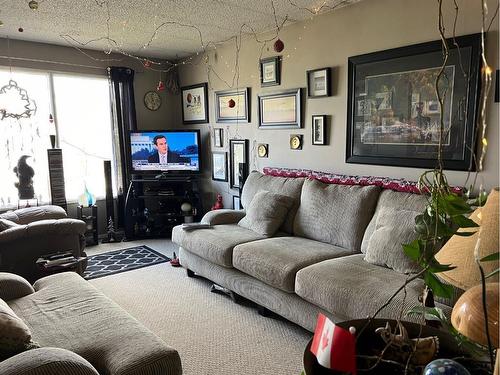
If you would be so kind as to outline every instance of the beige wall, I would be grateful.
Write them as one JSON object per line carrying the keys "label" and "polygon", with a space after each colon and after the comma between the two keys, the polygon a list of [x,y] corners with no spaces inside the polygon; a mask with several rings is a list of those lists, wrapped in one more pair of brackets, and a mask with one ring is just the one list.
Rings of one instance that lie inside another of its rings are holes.
{"label": "beige wall", "polygon": [[138,127],[142,129],[159,129],[171,126],[173,110],[178,104],[175,96],[162,92],[162,105],[158,111],[150,111],[143,105],[143,97],[146,92],[155,89],[160,77],[160,73],[144,69],[141,63],[136,60],[119,55],[107,55],[102,52],[94,51],[84,51],[97,59],[115,59],[115,61],[95,61],[74,48],[62,46],[14,40],[0,39],[0,65],[9,66],[9,55],[13,67],[36,69],[60,72],[69,72],[82,74],[107,75],[106,68],[110,66],[122,66],[129,67],[135,70],[135,78],[134,85]]}
{"label": "beige wall", "polygon": [[[352,164],[345,163],[347,108],[347,58],[351,56],[439,39],[437,28],[437,5],[435,0],[366,0],[354,5],[289,26],[282,30],[280,37],[284,43],[281,85],[262,89],[259,82],[259,64],[260,46],[252,39],[246,39],[242,44],[239,62],[240,66],[239,87],[251,87],[251,124],[227,125],[215,123],[214,106],[214,91],[228,89],[227,85],[213,74],[208,77],[206,66],[202,63],[195,66],[184,66],[180,72],[181,86],[209,81],[210,124],[189,127],[203,128],[205,157],[210,164],[209,150],[222,151],[208,144],[208,128],[223,127],[225,131],[225,148],[227,152],[228,138],[250,138],[251,150],[250,169],[261,169],[265,166],[305,168],[351,174],[399,177],[417,180],[423,169]],[[319,99],[306,99],[304,107],[304,125],[302,129],[258,130],[257,99],[258,94],[306,86],[306,70],[322,67],[333,67],[333,96]],[[499,146],[498,115],[499,105],[490,98],[488,113],[489,124],[488,135],[490,144],[485,165],[485,171],[479,176],[487,189],[499,185]],[[467,0],[458,0],[461,9],[456,35],[463,35],[479,32],[481,23],[480,2]],[[209,53],[215,71],[224,79],[231,82],[235,58],[234,42]],[[311,117],[314,113],[330,115],[329,146],[311,146]],[[210,172],[207,166],[204,176],[205,186],[208,191],[223,193],[226,207],[231,207],[231,195],[238,192],[229,189],[228,184],[211,181]],[[498,18],[488,34],[487,50],[490,63],[496,70],[498,66]],[[304,147],[302,151],[289,150],[289,136],[292,132],[304,134]],[[257,143],[268,143],[270,158],[266,159],[256,158],[255,147]],[[465,184],[466,172],[448,171],[447,175],[452,184]],[[451,2],[445,2],[447,32],[451,31],[453,10]],[[181,124],[181,108],[177,105],[173,125]],[[276,55],[271,46],[263,51],[262,58]],[[490,0],[490,11],[494,11],[497,0]]]}

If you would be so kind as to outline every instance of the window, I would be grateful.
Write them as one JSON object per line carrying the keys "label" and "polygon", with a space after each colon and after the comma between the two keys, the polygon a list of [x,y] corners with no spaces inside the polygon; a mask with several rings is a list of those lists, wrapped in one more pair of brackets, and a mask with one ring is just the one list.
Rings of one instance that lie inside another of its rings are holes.
{"label": "window", "polygon": [[[50,194],[47,157],[47,149],[51,147],[50,134],[57,133],[58,145],[63,151],[66,197],[68,202],[77,201],[79,196],[84,192],[85,186],[97,199],[105,196],[105,187],[103,167],[103,160],[113,160],[112,124],[109,86],[107,77],[64,74],[32,71],[16,70],[11,73],[8,69],[0,68],[0,86],[7,84],[10,79],[16,80],[19,87],[25,88],[30,98],[36,102],[37,112],[29,118],[17,119],[6,118],[0,121],[0,168],[2,175],[0,182],[0,208],[18,208],[18,191],[14,184],[19,180],[13,171],[21,155],[29,155],[28,164],[36,171],[33,180],[35,195],[40,204],[50,202]],[[48,118],[52,113],[55,120],[53,126]]]}

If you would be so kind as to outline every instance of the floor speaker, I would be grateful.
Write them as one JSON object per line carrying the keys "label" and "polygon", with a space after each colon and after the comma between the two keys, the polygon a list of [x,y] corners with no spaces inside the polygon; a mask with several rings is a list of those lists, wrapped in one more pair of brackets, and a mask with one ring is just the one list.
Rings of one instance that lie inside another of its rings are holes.
{"label": "floor speaker", "polygon": [[47,149],[48,155],[49,177],[50,183],[51,201],[53,205],[59,206],[67,210],[67,203],[65,193],[65,189],[64,174],[63,165],[62,150],[54,148],[53,149]]}

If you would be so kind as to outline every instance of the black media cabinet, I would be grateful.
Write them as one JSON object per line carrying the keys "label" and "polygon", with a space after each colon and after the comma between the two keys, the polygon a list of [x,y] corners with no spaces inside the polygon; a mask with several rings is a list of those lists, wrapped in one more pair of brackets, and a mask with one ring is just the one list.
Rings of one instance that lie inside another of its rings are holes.
{"label": "black media cabinet", "polygon": [[[170,237],[172,228],[187,221],[200,221],[202,213],[202,205],[200,194],[198,178],[189,176],[150,178],[133,176],[128,188],[125,203],[125,239],[129,240],[149,238]],[[189,203],[192,207],[190,211],[181,211],[182,203]]]}

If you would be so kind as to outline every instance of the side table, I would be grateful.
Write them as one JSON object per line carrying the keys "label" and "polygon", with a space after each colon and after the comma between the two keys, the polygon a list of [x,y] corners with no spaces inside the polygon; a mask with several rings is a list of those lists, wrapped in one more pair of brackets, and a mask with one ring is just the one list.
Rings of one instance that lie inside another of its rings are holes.
{"label": "side table", "polygon": [[87,207],[81,206],[77,206],[77,219],[84,221],[86,225],[85,237],[87,245],[98,245],[98,209],[96,205],[92,205]]}
{"label": "side table", "polygon": [[52,274],[63,272],[72,271],[82,275],[86,267],[87,263],[87,256],[76,257],[70,252],[60,252],[58,253],[46,254],[37,259],[36,264],[41,278]]}

